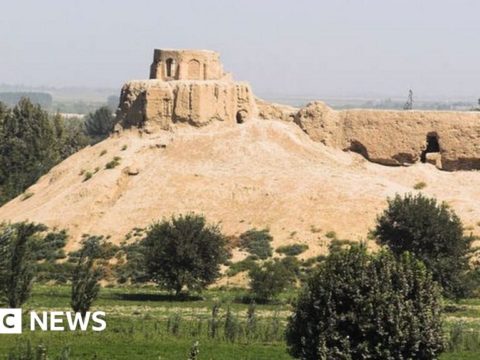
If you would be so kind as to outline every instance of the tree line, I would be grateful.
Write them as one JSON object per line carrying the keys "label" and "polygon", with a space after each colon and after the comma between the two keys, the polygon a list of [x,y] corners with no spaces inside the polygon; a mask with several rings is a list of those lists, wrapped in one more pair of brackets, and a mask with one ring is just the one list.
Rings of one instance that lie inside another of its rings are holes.
{"label": "tree line", "polygon": [[8,107],[0,101],[0,205],[21,194],[54,166],[63,160],[84,147],[105,139],[113,129],[115,122],[115,118],[107,107],[103,107],[90,114],[84,119],[64,119],[58,114],[50,114],[42,109],[40,105],[33,104],[28,98],[23,98],[13,107]]}

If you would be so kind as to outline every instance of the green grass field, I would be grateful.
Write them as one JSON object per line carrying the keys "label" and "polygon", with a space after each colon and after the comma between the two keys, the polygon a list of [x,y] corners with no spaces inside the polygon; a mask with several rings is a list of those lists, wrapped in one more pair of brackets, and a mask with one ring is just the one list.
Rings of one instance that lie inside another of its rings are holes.
{"label": "green grass field", "polygon": [[[103,332],[31,332],[27,330],[21,335],[0,335],[0,352],[5,360],[12,349],[30,341],[33,347],[42,344],[47,347],[49,359],[55,359],[65,347],[69,348],[71,359],[187,359],[193,343],[199,341],[200,359],[290,359],[283,341],[283,332],[290,309],[288,302],[290,295],[285,293],[278,305],[256,305],[256,324],[254,328],[246,326],[248,305],[242,304],[239,300],[245,293],[240,290],[221,291],[217,290],[206,291],[201,298],[189,298],[182,301],[176,300],[152,287],[144,288],[104,288],[93,310],[105,311],[107,315],[107,329]],[[455,351],[450,351],[441,356],[441,360],[480,359],[480,299],[464,301],[454,305],[454,311],[446,314],[446,332],[450,333],[460,328],[455,343]],[[65,286],[35,286],[32,298],[23,307],[24,311],[61,310],[69,311],[70,289]],[[235,331],[229,334],[225,329],[225,318],[228,306],[234,315]],[[220,310],[218,315],[216,335],[212,337],[212,308],[216,304],[220,304]]]}

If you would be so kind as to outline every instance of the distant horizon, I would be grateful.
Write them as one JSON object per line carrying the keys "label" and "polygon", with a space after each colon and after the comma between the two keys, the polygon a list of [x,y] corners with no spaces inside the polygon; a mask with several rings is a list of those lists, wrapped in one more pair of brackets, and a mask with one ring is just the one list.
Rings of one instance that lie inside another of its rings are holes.
{"label": "distant horizon", "polygon": [[20,0],[5,3],[2,8],[4,15],[0,27],[3,37],[0,46],[0,82],[33,86],[108,88],[120,89],[123,83],[132,79],[147,79],[154,48],[202,48],[219,52],[226,71],[232,73],[235,79],[248,81],[256,94],[278,94],[285,96],[343,97],[356,96],[406,97],[410,88],[421,98],[452,99],[479,98],[480,94],[479,48],[478,44],[480,3],[472,0],[423,0],[362,1],[274,0],[227,2],[218,0],[162,2],[114,0],[76,2]]}
{"label": "distant horizon", "polygon": [[[405,94],[392,94],[370,93],[366,92],[362,94],[349,93],[339,94],[299,94],[277,91],[279,92],[272,92],[258,93],[252,88],[255,95],[266,100],[277,99],[296,100],[308,99],[323,100],[351,100],[378,101],[390,99],[395,101],[406,100],[408,95],[408,88]],[[74,86],[59,86],[45,85],[33,86],[22,84],[12,84],[0,83],[0,92],[19,92],[38,91],[51,92],[74,91],[95,92],[104,93],[108,95],[120,95],[121,85],[117,88],[111,87]],[[418,102],[432,102],[437,101],[441,102],[460,101],[471,102],[476,104],[480,96],[470,95],[456,96],[419,94],[414,91],[415,99]],[[80,96],[79,100],[82,100]]]}

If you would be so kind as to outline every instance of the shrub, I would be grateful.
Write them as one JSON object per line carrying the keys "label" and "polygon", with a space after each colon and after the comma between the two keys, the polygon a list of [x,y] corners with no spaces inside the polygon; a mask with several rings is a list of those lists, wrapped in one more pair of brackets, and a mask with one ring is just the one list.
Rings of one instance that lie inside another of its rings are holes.
{"label": "shrub", "polygon": [[32,192],[26,192],[22,194],[21,199],[23,201],[24,201],[32,197],[35,194]]}
{"label": "shrub", "polygon": [[335,231],[328,231],[325,235],[327,238],[332,239],[336,239],[337,237],[337,235]]}
{"label": "shrub", "polygon": [[121,149],[121,151],[125,151],[128,147],[127,145],[123,145]]}
{"label": "shrub", "polygon": [[75,265],[69,262],[42,262],[37,265],[36,282],[42,283],[53,281],[60,284],[65,284],[71,280],[72,274],[74,270]]}
{"label": "shrub", "polygon": [[419,182],[415,184],[413,188],[416,190],[420,190],[425,188],[427,185],[426,183],[422,181],[423,182]]}
{"label": "shrub", "polygon": [[464,235],[462,223],[455,213],[445,203],[437,204],[435,199],[428,198],[420,194],[416,195],[407,194],[403,198],[398,195],[388,201],[388,207],[377,219],[377,223],[373,233],[379,243],[387,246],[398,256],[407,250],[424,262],[428,269],[432,272],[434,280],[438,281],[443,288],[445,295],[449,297],[463,297],[468,295],[470,291],[466,279],[469,269],[469,258],[473,237]]}
{"label": "shrub", "polygon": [[84,173],[84,178],[83,180],[84,182],[87,181],[93,177],[93,174],[89,171],[88,171]]}
{"label": "shrub", "polygon": [[294,275],[287,267],[283,262],[277,260],[273,261],[267,261],[261,266],[257,266],[249,271],[250,283],[250,290],[258,301],[269,301],[274,298],[284,290],[294,279]]}
{"label": "shrub", "polygon": [[232,263],[227,271],[227,275],[230,276],[234,276],[239,273],[244,271],[248,271],[255,267],[256,265],[255,260],[251,257],[253,256],[250,256],[246,258],[245,259],[235,263]]}
{"label": "shrub", "polygon": [[104,148],[100,153],[99,157],[100,156],[102,156],[106,154],[107,152],[106,148],[105,150]]}
{"label": "shrub", "polygon": [[287,245],[278,247],[276,250],[277,253],[282,254],[289,256],[296,256],[304,252],[309,248],[308,245],[304,244],[293,244],[291,245]]}
{"label": "shrub", "polygon": [[112,169],[119,165],[120,163],[121,158],[117,156],[116,156],[109,162],[105,165],[105,168],[108,169]]}
{"label": "shrub", "polygon": [[250,254],[259,258],[263,260],[268,258],[272,256],[272,248],[270,244],[273,238],[270,234],[268,229],[259,230],[255,229],[250,229],[240,235],[239,241],[240,248],[247,250]]}
{"label": "shrub", "polygon": [[336,252],[341,251],[345,249],[347,249],[351,246],[355,244],[353,241],[345,239],[339,239],[333,238],[335,239],[332,239],[328,247],[328,249],[330,254]]}
{"label": "shrub", "polygon": [[188,290],[201,290],[216,280],[220,275],[220,265],[227,260],[229,255],[226,249],[226,239],[217,225],[208,225],[202,215],[188,214],[176,217],[154,224],[148,229],[145,237],[142,242],[145,250],[145,263],[150,279],[163,287],[175,291],[178,296],[184,287]]}
{"label": "shrub", "polygon": [[316,257],[312,257],[308,258],[303,261],[303,266],[307,268],[311,267],[317,264],[323,258],[319,258],[317,255]]}
{"label": "shrub", "polygon": [[286,268],[289,273],[289,278],[293,281],[295,277],[300,277],[302,274],[302,269],[303,263],[294,256],[287,256],[279,260],[282,265]]}
{"label": "shrub", "polygon": [[119,283],[125,283],[129,281],[134,284],[143,283],[147,282],[149,279],[145,262],[145,249],[141,241],[136,241],[128,245],[124,244],[120,249],[120,252],[116,254],[121,258],[117,262],[114,268],[115,270],[116,277]]}
{"label": "shrub", "polygon": [[66,256],[64,250],[66,244],[68,239],[68,235],[66,230],[62,230],[58,231],[55,229],[49,232],[44,236],[36,240],[33,244],[34,255],[36,260],[44,260],[52,263],[60,259],[64,259]]}
{"label": "shrub", "polygon": [[439,291],[430,274],[422,263],[406,252],[397,260],[393,254],[386,250],[376,255],[369,255],[364,245],[356,245],[349,249],[336,252],[331,255],[320,265],[319,269],[308,281],[296,303],[294,313],[289,319],[286,334],[289,353],[295,357],[303,359],[436,359],[444,349]]}

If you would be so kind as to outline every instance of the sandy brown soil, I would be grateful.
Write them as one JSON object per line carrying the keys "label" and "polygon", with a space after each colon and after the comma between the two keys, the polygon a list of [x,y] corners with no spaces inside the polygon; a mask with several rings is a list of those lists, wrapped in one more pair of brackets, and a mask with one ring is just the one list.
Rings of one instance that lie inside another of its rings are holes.
{"label": "sandy brown soil", "polygon": [[[220,123],[201,128],[184,127],[175,131],[140,135],[137,130],[128,131],[81,151],[59,164],[27,191],[34,195],[27,199],[21,196],[0,208],[0,220],[18,221],[26,219],[61,228],[68,228],[72,236],[68,248],[74,248],[82,233],[110,235],[113,242],[120,242],[132,228],[145,226],[165,216],[193,211],[205,214],[210,222],[220,222],[224,232],[230,235],[238,234],[252,227],[269,227],[275,239],[274,246],[292,243],[307,243],[310,248],[302,257],[308,257],[324,252],[328,242],[326,232],[335,231],[340,238],[365,239],[377,215],[385,206],[387,197],[397,193],[414,192],[413,186],[421,180],[427,184],[423,192],[448,202],[457,212],[467,227],[478,233],[480,217],[480,173],[475,171],[443,172],[430,165],[418,164],[408,167],[387,167],[370,163],[357,154],[339,151],[314,142],[293,123],[265,120],[260,120],[232,127]],[[110,170],[105,169],[105,164],[115,156],[121,157],[120,165]],[[93,171],[100,169],[86,182],[81,172]],[[128,170],[138,170],[138,175],[129,175]]]}

